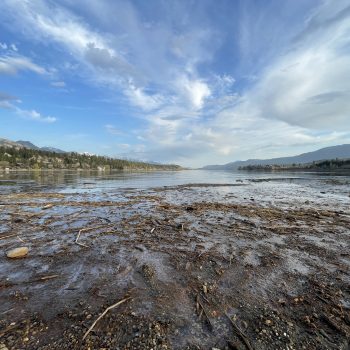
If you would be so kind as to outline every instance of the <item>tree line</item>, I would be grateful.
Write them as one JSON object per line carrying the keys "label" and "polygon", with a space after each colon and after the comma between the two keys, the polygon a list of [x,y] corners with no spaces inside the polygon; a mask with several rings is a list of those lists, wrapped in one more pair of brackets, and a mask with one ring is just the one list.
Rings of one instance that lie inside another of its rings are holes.
{"label": "tree line", "polygon": [[37,150],[25,148],[16,148],[0,147],[0,168],[8,168],[12,169],[16,168],[39,169],[84,169],[119,170],[136,169],[145,170],[179,170],[181,167],[177,165],[169,164],[170,165],[164,164],[150,163],[123,159],[118,159],[102,156],[81,154],[76,152],[64,153],[59,153],[41,150]]}
{"label": "tree line", "polygon": [[336,158],[336,159],[325,160],[321,161],[315,161],[311,163],[307,163],[279,164],[262,164],[242,166],[238,168],[239,170],[254,171],[288,170],[335,170],[350,169],[350,159],[340,159]]}

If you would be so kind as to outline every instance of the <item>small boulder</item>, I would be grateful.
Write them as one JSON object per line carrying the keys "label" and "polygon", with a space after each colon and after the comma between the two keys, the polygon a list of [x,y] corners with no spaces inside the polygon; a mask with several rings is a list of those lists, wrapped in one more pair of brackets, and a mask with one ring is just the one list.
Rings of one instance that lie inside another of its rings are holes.
{"label": "small boulder", "polygon": [[15,248],[7,252],[7,257],[10,258],[20,258],[24,257],[28,254],[29,248],[27,247],[17,247],[19,248]]}

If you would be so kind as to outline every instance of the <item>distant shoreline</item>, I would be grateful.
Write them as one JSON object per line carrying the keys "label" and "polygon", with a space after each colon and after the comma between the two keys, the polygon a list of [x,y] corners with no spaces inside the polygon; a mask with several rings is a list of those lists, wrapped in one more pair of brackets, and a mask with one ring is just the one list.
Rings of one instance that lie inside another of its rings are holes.
{"label": "distant shoreline", "polygon": [[284,165],[274,164],[270,164],[262,165],[262,164],[242,166],[237,169],[240,171],[258,171],[269,172],[294,171],[299,171],[322,172],[339,172],[343,171],[346,172],[350,172],[350,159],[329,159],[310,163],[300,164],[288,164]]}
{"label": "distant shoreline", "polygon": [[58,172],[62,171],[77,172],[86,172],[84,173],[91,172],[107,173],[118,172],[143,172],[166,171],[173,171],[188,170],[185,168],[177,168],[175,169],[170,167],[168,168],[163,167],[161,168],[134,168],[112,169],[99,169],[95,168],[91,169],[87,169],[79,168],[75,169],[69,168],[44,168],[40,169],[30,168],[0,168],[0,173],[5,173],[12,172],[10,173],[19,172]]}
{"label": "distant shoreline", "polygon": [[161,170],[179,170],[183,168],[178,165],[172,164],[161,164],[150,162],[121,159],[101,156],[81,154],[75,152],[67,153],[60,153],[41,150],[28,149],[23,147],[19,148],[3,147],[0,146],[0,170],[7,171],[14,170],[18,171],[39,170],[75,170],[79,171],[84,170],[108,171],[115,170],[144,170],[148,171]]}

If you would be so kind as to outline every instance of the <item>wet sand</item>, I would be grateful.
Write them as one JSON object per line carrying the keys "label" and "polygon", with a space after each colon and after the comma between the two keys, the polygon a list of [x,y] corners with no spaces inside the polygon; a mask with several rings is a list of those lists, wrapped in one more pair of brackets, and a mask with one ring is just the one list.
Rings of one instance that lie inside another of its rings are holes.
{"label": "wet sand", "polygon": [[[350,342],[350,274],[350,238],[349,183],[344,180],[323,182],[313,186],[296,184],[297,179],[260,179],[223,184],[191,184],[139,190],[130,188],[100,192],[73,192],[44,188],[33,191],[4,191],[0,198],[0,277],[0,349],[273,349],[348,349]],[[19,246],[29,247],[29,254],[21,259],[6,258],[6,251]],[[94,325],[94,321],[108,308],[119,301],[123,303],[112,308]]]}

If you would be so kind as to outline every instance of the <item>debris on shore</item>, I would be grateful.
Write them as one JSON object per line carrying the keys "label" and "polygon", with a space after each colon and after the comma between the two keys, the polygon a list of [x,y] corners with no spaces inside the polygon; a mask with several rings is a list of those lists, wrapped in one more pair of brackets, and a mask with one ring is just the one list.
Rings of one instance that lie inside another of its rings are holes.
{"label": "debris on shore", "polygon": [[[56,193],[43,190],[33,193],[12,193],[2,195],[0,245],[5,254],[0,257],[1,280],[0,285],[0,349],[243,349],[267,350],[274,349],[348,349],[350,342],[350,249],[350,215],[348,203],[319,202],[317,206],[310,205],[311,199],[281,198],[279,202],[268,201],[261,187],[218,187],[202,186],[176,186],[144,190],[126,189],[97,195],[88,193]],[[10,250],[22,241],[27,245]],[[7,259],[22,256],[26,259]]]}

